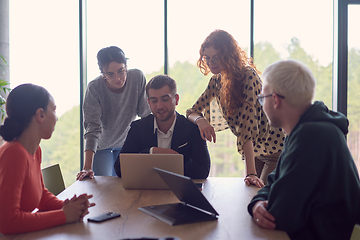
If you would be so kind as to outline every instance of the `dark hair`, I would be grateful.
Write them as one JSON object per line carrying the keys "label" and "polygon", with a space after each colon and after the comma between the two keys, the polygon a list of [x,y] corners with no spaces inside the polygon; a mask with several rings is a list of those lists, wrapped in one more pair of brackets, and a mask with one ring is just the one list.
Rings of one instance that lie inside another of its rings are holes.
{"label": "dark hair", "polygon": [[98,65],[101,73],[103,72],[103,68],[106,67],[108,67],[109,64],[114,61],[118,63],[124,63],[126,66],[127,62],[127,58],[125,56],[124,52],[118,47],[114,46],[110,46],[110,47],[103,48],[99,51],[97,55]]}
{"label": "dark hair", "polygon": [[155,89],[159,89],[167,85],[170,89],[173,95],[175,96],[177,89],[175,80],[170,77],[166,75],[158,75],[154,77],[146,84],[146,94],[148,98],[149,96],[149,90],[150,88]]}
{"label": "dark hair", "polygon": [[50,98],[49,92],[43,87],[32,84],[23,84],[18,86],[12,90],[7,98],[6,103],[6,109],[7,117],[4,122],[4,123],[0,128],[0,136],[2,136],[5,141],[11,141],[19,137],[28,126],[36,112],[40,107],[46,111]]}

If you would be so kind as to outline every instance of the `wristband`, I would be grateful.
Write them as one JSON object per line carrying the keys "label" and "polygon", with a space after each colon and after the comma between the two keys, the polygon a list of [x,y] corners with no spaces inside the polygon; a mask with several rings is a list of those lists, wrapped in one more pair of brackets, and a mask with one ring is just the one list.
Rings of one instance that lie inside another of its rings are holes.
{"label": "wristband", "polygon": [[246,177],[252,176],[256,176],[257,178],[257,174],[251,173],[249,174],[247,174]]}
{"label": "wristband", "polygon": [[198,116],[194,121],[196,124],[197,120],[198,120],[204,117],[200,116]]}

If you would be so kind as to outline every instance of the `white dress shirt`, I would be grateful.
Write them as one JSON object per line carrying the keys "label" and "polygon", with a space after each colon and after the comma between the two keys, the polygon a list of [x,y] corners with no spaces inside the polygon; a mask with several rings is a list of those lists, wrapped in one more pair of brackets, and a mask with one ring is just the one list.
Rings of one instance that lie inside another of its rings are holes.
{"label": "white dress shirt", "polygon": [[[164,133],[159,129],[155,118],[154,119],[154,133],[157,132],[157,140],[158,146],[156,147],[171,149],[171,142],[173,134],[175,124],[177,115],[176,117],[176,114],[175,117],[171,126],[167,133]],[[153,146],[150,150],[150,154],[154,153],[153,152]]]}

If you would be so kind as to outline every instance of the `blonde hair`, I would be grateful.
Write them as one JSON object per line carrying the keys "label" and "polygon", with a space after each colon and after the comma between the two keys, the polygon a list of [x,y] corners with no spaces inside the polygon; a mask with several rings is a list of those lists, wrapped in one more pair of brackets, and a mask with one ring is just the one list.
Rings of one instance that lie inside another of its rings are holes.
{"label": "blonde hair", "polygon": [[315,93],[315,79],[312,73],[308,67],[301,63],[297,61],[293,60],[283,60],[274,63],[266,68],[263,73],[262,77],[265,85],[267,85],[272,93],[275,93],[284,96],[287,102],[292,106],[303,106],[312,103]]}

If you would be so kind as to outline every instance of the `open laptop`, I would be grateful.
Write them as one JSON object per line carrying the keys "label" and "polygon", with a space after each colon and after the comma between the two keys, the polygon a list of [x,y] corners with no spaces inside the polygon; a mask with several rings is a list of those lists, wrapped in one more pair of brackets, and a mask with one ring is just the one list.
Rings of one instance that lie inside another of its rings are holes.
{"label": "open laptop", "polygon": [[153,167],[164,169],[178,174],[183,175],[184,173],[183,155],[179,154],[127,154],[123,153],[119,155],[122,181],[122,184],[125,189],[169,189],[168,185],[164,182],[158,174],[154,171]]}
{"label": "open laptop", "polygon": [[189,177],[184,176],[167,171],[158,168],[154,168],[156,171],[166,183],[181,202],[168,204],[141,207],[138,209],[154,217],[171,225],[177,225],[197,222],[217,220],[219,214],[216,211],[194,183]]}

